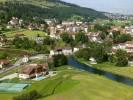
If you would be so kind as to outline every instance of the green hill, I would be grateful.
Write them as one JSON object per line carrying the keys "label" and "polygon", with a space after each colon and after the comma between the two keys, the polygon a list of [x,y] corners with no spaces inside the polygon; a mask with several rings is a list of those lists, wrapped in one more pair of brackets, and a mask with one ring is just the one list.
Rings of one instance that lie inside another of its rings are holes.
{"label": "green hill", "polygon": [[58,0],[0,0],[1,1],[0,6],[0,19],[2,19],[4,21],[8,21],[12,16],[16,16],[25,19],[30,19],[35,16],[37,16],[43,18],[51,18],[64,19],[68,19],[74,17],[72,16],[77,16],[81,18],[88,19],[88,17],[91,18],[106,18],[102,13],[89,8],[86,8],[82,7],[72,4],[68,3]]}

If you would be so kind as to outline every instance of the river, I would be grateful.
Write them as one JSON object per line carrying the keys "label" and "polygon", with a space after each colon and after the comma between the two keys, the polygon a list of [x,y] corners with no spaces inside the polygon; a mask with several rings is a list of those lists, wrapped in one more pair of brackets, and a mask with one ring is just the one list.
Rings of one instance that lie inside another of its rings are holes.
{"label": "river", "polygon": [[83,64],[76,60],[75,58],[71,57],[68,59],[68,64],[76,68],[87,71],[88,72],[99,75],[105,76],[105,77],[114,81],[115,81],[131,86],[133,86],[133,79],[131,79],[127,77],[115,74],[114,74],[110,72],[104,71],[90,66],[85,64]]}

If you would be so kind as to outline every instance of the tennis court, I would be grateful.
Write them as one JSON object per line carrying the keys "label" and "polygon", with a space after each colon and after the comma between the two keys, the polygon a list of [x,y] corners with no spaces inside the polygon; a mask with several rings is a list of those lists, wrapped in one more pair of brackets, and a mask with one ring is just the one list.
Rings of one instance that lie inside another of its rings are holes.
{"label": "tennis court", "polygon": [[20,92],[30,85],[31,84],[26,84],[12,83],[0,83],[0,92]]}

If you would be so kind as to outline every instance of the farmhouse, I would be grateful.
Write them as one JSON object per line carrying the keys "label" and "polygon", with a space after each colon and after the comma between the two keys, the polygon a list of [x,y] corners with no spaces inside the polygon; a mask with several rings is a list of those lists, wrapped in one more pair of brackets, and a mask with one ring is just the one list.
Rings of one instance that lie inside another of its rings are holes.
{"label": "farmhouse", "polygon": [[24,79],[28,79],[36,77],[43,75],[46,75],[48,72],[48,64],[28,64],[30,65],[26,65],[22,67],[22,69],[19,73],[19,78]]}

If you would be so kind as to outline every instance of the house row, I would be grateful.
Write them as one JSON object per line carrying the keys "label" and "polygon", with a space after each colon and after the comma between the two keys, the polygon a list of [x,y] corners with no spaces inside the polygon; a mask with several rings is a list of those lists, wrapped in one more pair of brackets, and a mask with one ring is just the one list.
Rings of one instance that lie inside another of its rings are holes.
{"label": "house row", "polygon": [[128,42],[118,44],[114,46],[113,46],[112,50],[115,51],[119,49],[125,50],[127,53],[133,53],[133,41],[126,41]]}
{"label": "house row", "polygon": [[62,24],[56,24],[58,25],[54,24],[49,25],[48,30],[49,28],[51,38],[52,37],[57,36],[57,34],[60,34],[65,32],[70,33],[77,33],[81,30],[83,30],[86,34],[88,31],[88,24],[86,23],[82,23],[78,22],[80,23],[76,22],[78,23],[74,22],[76,23],[72,22],[62,22]]}

